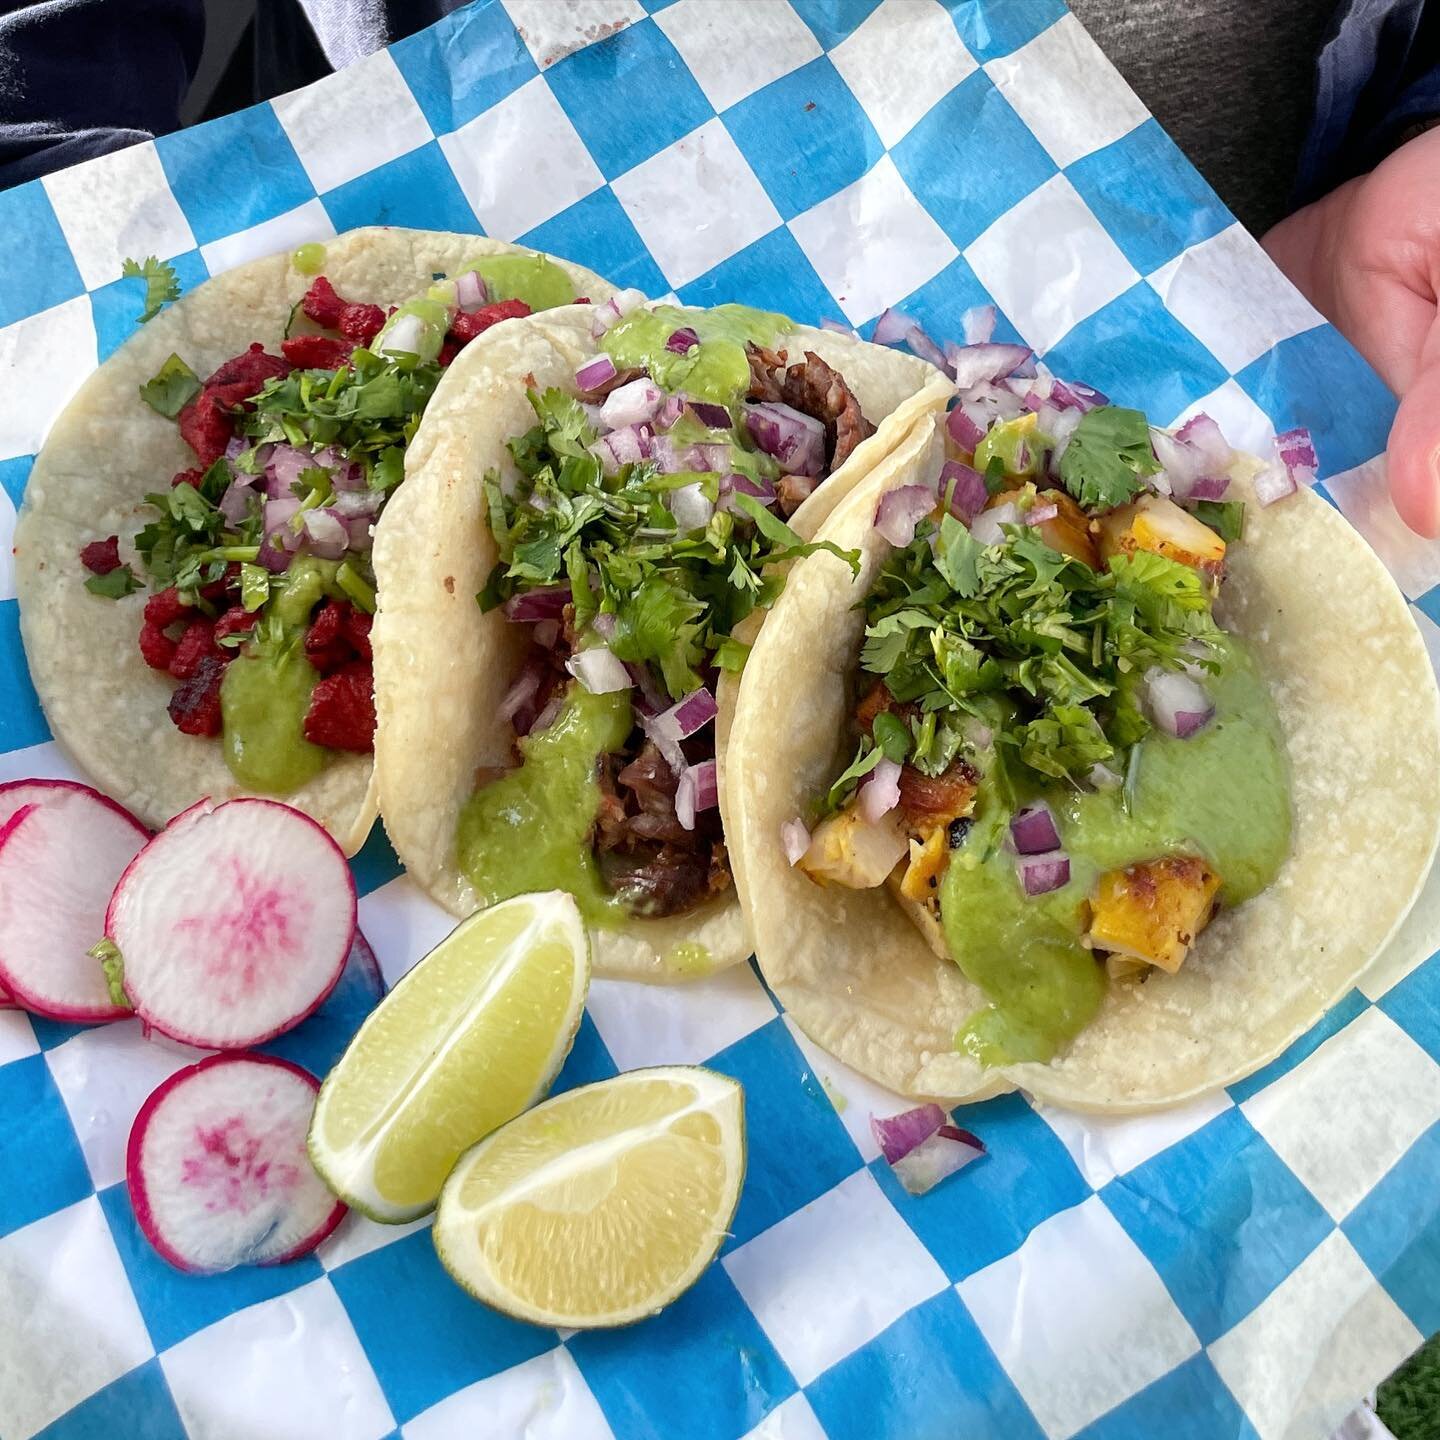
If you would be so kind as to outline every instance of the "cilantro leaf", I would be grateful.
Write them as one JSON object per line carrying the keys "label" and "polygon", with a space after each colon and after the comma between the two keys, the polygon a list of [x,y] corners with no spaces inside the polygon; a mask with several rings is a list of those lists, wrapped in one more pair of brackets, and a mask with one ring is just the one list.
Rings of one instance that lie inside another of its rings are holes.
{"label": "cilantro leaf", "polygon": [[858,786],[858,782],[874,770],[886,754],[881,748],[871,748],[868,741],[862,741],[860,751],[856,758],[834,781],[826,797],[824,807],[827,813],[843,808],[850,795]]}
{"label": "cilantro leaf", "polygon": [[1142,478],[1160,470],[1151,448],[1148,422],[1142,411],[1112,406],[1102,406],[1085,413],[1060,459],[1060,477],[1067,491],[1088,511],[1112,508],[1130,501],[1142,487]]}
{"label": "cilantro leaf", "polygon": [[890,711],[882,711],[875,715],[872,725],[873,737],[876,745],[887,758],[897,763],[903,763],[909,754],[911,743],[911,735],[908,727],[900,716]]}
{"label": "cilantro leaf", "polygon": [[163,305],[179,298],[181,288],[174,267],[152,255],[140,263],[128,257],[122,262],[122,276],[128,278],[142,278],[146,281],[145,308],[137,318],[137,323],[145,323],[158,314]]}
{"label": "cilantro leaf", "polygon": [[142,588],[128,564],[114,569],[103,575],[89,575],[84,582],[85,588],[91,593],[104,598],[117,599],[130,594]]}
{"label": "cilantro leaf", "polygon": [[1228,544],[1238,543],[1244,535],[1245,505],[1240,501],[1198,501],[1193,507],[1196,518],[1213,530]]}
{"label": "cilantro leaf", "polygon": [[202,385],[197,375],[178,354],[172,353],[152,378],[139,387],[140,396],[150,407],[163,416],[172,419],[200,392]]}

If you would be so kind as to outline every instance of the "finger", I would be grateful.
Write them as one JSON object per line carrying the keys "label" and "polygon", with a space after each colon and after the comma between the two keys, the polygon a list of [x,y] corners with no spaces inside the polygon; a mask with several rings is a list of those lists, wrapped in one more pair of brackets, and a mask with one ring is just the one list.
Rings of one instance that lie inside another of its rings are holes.
{"label": "finger", "polygon": [[1431,362],[1417,374],[1400,404],[1388,441],[1388,465],[1390,489],[1397,510],[1410,528],[1429,538],[1440,537],[1440,353],[1440,324],[1433,326],[1426,353]]}

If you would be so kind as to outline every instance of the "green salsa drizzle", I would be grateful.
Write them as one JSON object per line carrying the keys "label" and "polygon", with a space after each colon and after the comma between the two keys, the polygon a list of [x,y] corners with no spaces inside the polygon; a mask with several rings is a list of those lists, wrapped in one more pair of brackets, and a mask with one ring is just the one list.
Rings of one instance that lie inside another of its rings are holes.
{"label": "green salsa drizzle", "polygon": [[458,826],[456,856],[482,904],[488,905],[524,892],[561,888],[574,895],[587,922],[597,926],[618,926],[629,912],[609,891],[600,877],[588,839],[601,799],[595,776],[597,758],[620,749],[630,732],[633,718],[629,692],[595,695],[572,683],[554,724],[521,740],[522,766],[480,788],[463,807]]}
{"label": "green salsa drizzle", "polygon": [[477,272],[485,283],[489,301],[520,300],[535,312],[574,303],[577,297],[573,281],[567,272],[544,255],[508,254],[484,257],[465,263],[460,273],[471,271]]}
{"label": "green salsa drizzle", "polygon": [[323,270],[326,256],[325,246],[317,242],[308,242],[297,247],[292,255],[292,265],[301,274],[309,276],[317,275]]}
{"label": "green salsa drizzle", "polygon": [[[618,368],[643,367],[660,386],[668,391],[683,391],[707,402],[736,404],[749,385],[750,371],[745,349],[747,342],[768,347],[795,326],[786,316],[741,305],[729,304],[703,310],[664,306],[634,309],[607,331],[600,344]],[[700,343],[682,355],[665,348],[671,335],[685,327],[695,332]]]}

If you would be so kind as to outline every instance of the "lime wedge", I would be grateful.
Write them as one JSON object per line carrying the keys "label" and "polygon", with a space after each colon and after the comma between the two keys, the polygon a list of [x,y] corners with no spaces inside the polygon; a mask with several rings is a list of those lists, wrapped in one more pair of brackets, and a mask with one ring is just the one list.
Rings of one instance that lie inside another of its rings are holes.
{"label": "lime wedge", "polygon": [[412,969],[368,1018],[320,1089],[309,1137],[311,1161],[329,1186],[346,1203],[379,1221],[400,1224],[432,1210],[446,1176],[465,1149],[530,1106],[547,1091],[570,1049],[583,1009],[590,969],[587,933],[573,897],[560,891],[518,896],[469,917]]}
{"label": "lime wedge", "polygon": [[441,1193],[433,1235],[442,1264],[478,1300],[523,1321],[557,1327],[588,1328],[626,1324],[656,1313],[690,1287],[717,1254],[738,1203],[746,1159],[742,1088],[735,1080],[706,1068],[680,1066],[637,1070],[553,1097],[482,1140],[460,1160]]}

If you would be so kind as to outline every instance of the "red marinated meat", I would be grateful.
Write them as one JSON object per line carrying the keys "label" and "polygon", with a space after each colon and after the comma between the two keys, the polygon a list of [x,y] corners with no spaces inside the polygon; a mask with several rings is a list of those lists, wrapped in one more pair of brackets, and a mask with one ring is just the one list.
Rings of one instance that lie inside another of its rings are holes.
{"label": "red marinated meat", "polygon": [[202,466],[207,467],[223,456],[227,446],[234,433],[233,420],[217,398],[216,393],[208,389],[203,389],[197,397],[181,410],[177,421],[181,438],[194,451]]}
{"label": "red marinated meat", "polygon": [[304,722],[304,735],[313,743],[332,749],[364,753],[372,752],[375,726],[375,713],[372,670],[368,663],[357,661],[344,666],[337,672],[320,680],[314,688]]}
{"label": "red marinated meat", "polygon": [[85,545],[78,554],[83,566],[94,574],[104,576],[119,568],[121,562],[118,550],[118,535],[112,535],[105,539],[93,541]]}
{"label": "red marinated meat", "polygon": [[202,661],[207,658],[220,658],[220,652],[214,641],[212,623],[202,618],[191,620],[177,642],[168,672],[177,679],[190,679],[196,674]]}
{"label": "red marinated meat", "polygon": [[167,706],[168,713],[178,729],[189,735],[215,737],[222,732],[222,717],[220,692],[225,666],[218,656],[210,655],[200,661],[193,675],[176,687]]}
{"label": "red marinated meat", "polygon": [[316,324],[329,329],[337,328],[348,303],[337,294],[327,278],[321,275],[314,280],[302,301],[302,312]]}
{"label": "red marinated meat", "polygon": [[178,590],[173,586],[150,595],[144,607],[144,619],[147,624],[163,629],[192,614],[192,608],[181,601]]}
{"label": "red marinated meat", "polygon": [[342,630],[345,638],[358,656],[367,661],[371,660],[372,653],[370,636],[374,618],[352,605],[347,607],[342,626]]}
{"label": "red marinated meat", "polygon": [[377,335],[385,322],[385,314],[379,305],[361,303],[345,304],[339,316],[337,327],[344,338],[356,344],[366,344]]}
{"label": "red marinated meat", "polygon": [[463,345],[497,323],[508,318],[522,318],[532,314],[531,308],[521,300],[514,299],[494,302],[469,313],[458,310],[451,325],[450,336]]}
{"label": "red marinated meat", "polygon": [[334,371],[348,364],[353,346],[351,341],[316,335],[301,335],[282,341],[282,349],[287,360],[297,368]]}
{"label": "red marinated meat", "polygon": [[187,484],[194,488],[198,489],[203,479],[204,471],[196,467],[177,472],[172,478],[170,483],[172,488],[183,484]]}
{"label": "red marinated meat", "polygon": [[144,623],[140,631],[138,643],[141,654],[147,665],[156,670],[168,671],[176,650],[176,642],[167,636],[161,628],[151,623]]}
{"label": "red marinated meat", "polygon": [[[218,642],[225,637],[250,631],[258,619],[258,612],[248,612],[241,606],[233,606],[225,611],[214,624],[213,637]],[[233,651],[226,650],[226,654],[233,655]]]}

